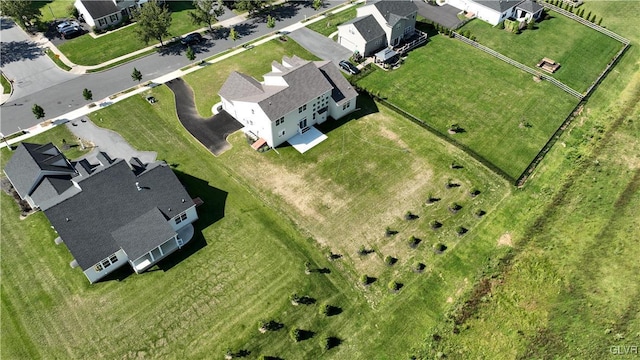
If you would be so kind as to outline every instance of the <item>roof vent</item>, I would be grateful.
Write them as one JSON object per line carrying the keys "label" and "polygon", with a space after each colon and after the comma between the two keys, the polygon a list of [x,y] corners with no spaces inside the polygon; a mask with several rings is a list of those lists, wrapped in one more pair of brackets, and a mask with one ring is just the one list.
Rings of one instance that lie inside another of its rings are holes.
{"label": "roof vent", "polygon": [[182,199],[182,203],[185,203],[185,199],[183,197]]}
{"label": "roof vent", "polygon": [[70,220],[67,216],[65,219],[66,222],[69,222]]}
{"label": "roof vent", "polygon": [[171,212],[171,208],[169,206],[168,211],[169,212]]}
{"label": "roof vent", "polygon": [[142,189],[139,184],[139,182],[136,182],[135,185],[137,189],[137,191],[141,191]]}

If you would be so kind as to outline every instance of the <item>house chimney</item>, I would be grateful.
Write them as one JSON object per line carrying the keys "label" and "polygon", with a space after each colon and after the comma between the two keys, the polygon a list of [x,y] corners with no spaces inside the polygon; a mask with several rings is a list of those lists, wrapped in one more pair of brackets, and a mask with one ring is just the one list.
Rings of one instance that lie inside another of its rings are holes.
{"label": "house chimney", "polygon": [[141,191],[142,189],[139,184],[139,182],[136,182],[135,185],[137,189],[137,191]]}

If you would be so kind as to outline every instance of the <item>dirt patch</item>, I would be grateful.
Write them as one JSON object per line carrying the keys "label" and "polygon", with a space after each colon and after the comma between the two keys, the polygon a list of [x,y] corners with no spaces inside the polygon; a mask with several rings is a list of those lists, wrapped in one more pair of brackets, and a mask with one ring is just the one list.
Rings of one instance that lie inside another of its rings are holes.
{"label": "dirt patch", "polygon": [[379,134],[384,137],[395,142],[400,146],[404,148],[408,147],[406,143],[400,139],[400,138],[396,133],[384,126],[381,126]]}
{"label": "dirt patch", "polygon": [[513,245],[511,233],[507,232],[501,236],[500,237],[498,240],[498,245],[501,246],[507,246],[512,247]]}

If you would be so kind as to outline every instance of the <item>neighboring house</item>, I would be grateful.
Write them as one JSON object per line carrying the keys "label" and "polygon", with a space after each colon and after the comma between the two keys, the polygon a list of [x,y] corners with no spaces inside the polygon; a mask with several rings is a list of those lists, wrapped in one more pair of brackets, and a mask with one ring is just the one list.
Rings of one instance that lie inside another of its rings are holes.
{"label": "neighboring house", "polygon": [[96,163],[91,163],[85,159],[71,163],[51,144],[41,145],[21,143],[3,171],[17,190],[26,193],[24,189],[36,189],[31,192],[32,203],[37,198],[32,194],[41,194],[34,205],[42,210],[59,236],[55,243],[64,242],[73,256],[72,267],[79,266],[92,284],[128,262],[136,273],[143,272],[182,246],[192,238],[194,230],[191,224],[198,219],[194,202],[171,169],[163,162],[144,164],[133,157],[130,164],[122,159],[113,160],[103,153],[98,154]]}
{"label": "neighboring house", "polygon": [[272,71],[264,75],[264,81],[260,82],[250,76],[235,72],[231,73],[219,91],[223,109],[245,126],[245,130],[265,140],[270,147],[276,147],[295,135],[303,133],[312,125],[322,123],[329,117],[338,119],[355,110],[357,93],[343,76],[335,64],[329,61],[310,62],[293,55],[293,58],[284,57],[281,64],[275,61],[272,64]]}
{"label": "neighboring house", "polygon": [[132,17],[133,11],[149,0],[76,0],[74,5],[85,22],[92,27],[103,29],[111,25],[115,25],[121,22],[124,17]]}
{"label": "neighboring house", "polygon": [[411,0],[380,0],[357,8],[357,18],[338,26],[338,43],[355,53],[357,52],[364,56],[368,56],[385,47],[399,45],[403,40],[412,36],[415,32],[416,17],[418,8]]}
{"label": "neighboring house", "polygon": [[531,0],[447,0],[447,4],[466,12],[474,14],[478,18],[495,26],[506,19],[512,19],[521,22],[527,22],[533,19],[535,20],[539,19],[544,8],[536,2]]}

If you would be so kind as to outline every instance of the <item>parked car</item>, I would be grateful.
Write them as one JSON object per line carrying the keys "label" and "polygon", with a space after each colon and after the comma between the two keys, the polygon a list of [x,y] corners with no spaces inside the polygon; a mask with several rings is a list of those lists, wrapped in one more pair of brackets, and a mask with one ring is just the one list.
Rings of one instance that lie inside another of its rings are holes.
{"label": "parked car", "polygon": [[184,45],[191,45],[199,43],[203,41],[204,39],[200,33],[192,33],[185,36],[185,37],[181,39],[181,43]]}
{"label": "parked car", "polygon": [[348,73],[354,75],[360,73],[360,70],[354,65],[348,61],[344,60],[343,60],[339,62],[340,69],[341,68]]}
{"label": "parked car", "polygon": [[83,31],[81,27],[70,27],[63,29],[61,32],[62,37],[65,39],[69,39],[82,35]]}
{"label": "parked car", "polygon": [[61,33],[65,30],[69,28],[78,27],[80,27],[80,25],[77,21],[73,20],[66,20],[57,24],[56,28],[59,33]]}

